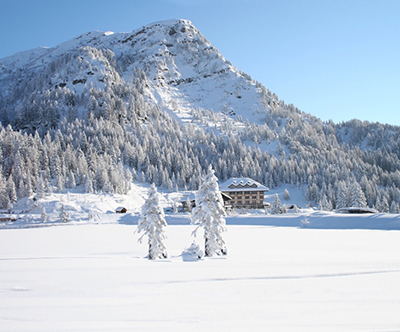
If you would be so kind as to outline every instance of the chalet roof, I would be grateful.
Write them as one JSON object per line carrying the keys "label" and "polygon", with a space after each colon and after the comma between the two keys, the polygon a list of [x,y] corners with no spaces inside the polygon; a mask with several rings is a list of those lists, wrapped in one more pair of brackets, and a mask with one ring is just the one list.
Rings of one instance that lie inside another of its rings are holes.
{"label": "chalet roof", "polygon": [[221,184],[220,185],[220,191],[226,192],[239,191],[269,191],[269,188],[250,178],[232,178]]}

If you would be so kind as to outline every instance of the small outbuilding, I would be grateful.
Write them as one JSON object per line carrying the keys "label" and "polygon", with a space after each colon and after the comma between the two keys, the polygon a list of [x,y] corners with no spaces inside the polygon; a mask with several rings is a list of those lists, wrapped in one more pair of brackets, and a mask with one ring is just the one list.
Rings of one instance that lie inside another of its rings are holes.
{"label": "small outbuilding", "polygon": [[118,207],[115,212],[118,213],[126,213],[127,211],[128,210],[124,207]]}
{"label": "small outbuilding", "polygon": [[4,222],[13,221],[13,222],[17,220],[17,217],[14,215],[10,215],[0,214],[0,222]]}
{"label": "small outbuilding", "polygon": [[344,208],[341,208],[336,210],[336,212],[340,213],[349,214],[373,214],[378,213],[380,212],[376,210],[371,208],[363,207],[365,208],[357,207],[348,207]]}

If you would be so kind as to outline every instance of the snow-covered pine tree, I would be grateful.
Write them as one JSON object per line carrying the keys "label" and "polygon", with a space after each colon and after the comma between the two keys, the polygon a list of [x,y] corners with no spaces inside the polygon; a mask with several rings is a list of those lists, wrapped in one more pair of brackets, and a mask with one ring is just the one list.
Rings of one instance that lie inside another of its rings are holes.
{"label": "snow-covered pine tree", "polygon": [[331,211],[333,209],[332,204],[327,198],[326,194],[323,194],[322,198],[320,200],[320,210],[327,211]]}
{"label": "snow-covered pine tree", "polygon": [[8,203],[9,199],[7,191],[6,181],[4,180],[2,172],[2,167],[0,164],[0,209],[6,208]]}
{"label": "snow-covered pine tree", "polygon": [[385,196],[382,198],[381,207],[382,205],[381,212],[385,213],[389,213],[390,211],[389,204],[387,199]]}
{"label": "snow-covered pine tree", "polygon": [[186,201],[186,205],[189,212],[193,211],[192,210],[192,204],[189,197],[187,197]]}
{"label": "snow-covered pine tree", "polygon": [[193,233],[195,236],[199,227],[203,227],[204,231],[205,245],[205,256],[210,257],[217,255],[226,255],[227,251],[224,239],[223,239],[222,234],[226,229],[226,223],[225,218],[226,214],[221,193],[219,189],[218,180],[214,173],[214,171],[210,165],[207,173],[204,177],[201,185],[198,191],[195,195],[196,206],[192,209],[191,220],[191,224],[198,224],[198,226]]}
{"label": "snow-covered pine tree", "polygon": [[60,213],[59,215],[60,221],[64,223],[68,222],[68,214],[65,209],[65,205],[63,204],[62,203]]}
{"label": "snow-covered pine tree", "polygon": [[357,181],[355,181],[350,185],[349,190],[349,207],[358,207],[362,208],[367,207],[367,204],[365,196],[361,188],[361,187]]}
{"label": "snow-covered pine tree", "polygon": [[400,212],[399,205],[394,201],[392,201],[390,207],[390,213],[395,214],[399,214]]}
{"label": "snow-covered pine tree", "polygon": [[380,212],[382,212],[383,208],[381,202],[380,196],[378,195],[377,194],[376,200],[374,206],[374,208]]}
{"label": "snow-covered pine tree", "polygon": [[281,214],[282,212],[281,206],[281,202],[279,198],[278,194],[275,194],[273,204],[272,202],[271,209],[271,214]]}
{"label": "snow-covered pine tree", "polygon": [[143,232],[143,235],[139,238],[139,242],[141,242],[144,236],[148,235],[149,253],[149,258],[150,260],[167,258],[167,251],[164,242],[166,238],[166,233],[165,229],[167,225],[163,209],[159,201],[159,195],[154,183],[153,183],[150,188],[148,197],[141,210],[141,216],[138,223],[137,233]]}
{"label": "snow-covered pine tree", "polygon": [[338,187],[336,197],[336,208],[338,209],[348,207],[348,190],[345,182],[344,181],[340,181]]}
{"label": "snow-covered pine tree", "polygon": [[37,180],[36,188],[36,192],[37,198],[41,199],[45,197],[45,189],[43,181],[43,177],[41,176],[40,175],[38,182]]}
{"label": "snow-covered pine tree", "polygon": [[11,203],[15,203],[18,201],[17,196],[15,185],[15,184],[11,175],[10,175],[6,183],[8,196],[10,200]]}
{"label": "snow-covered pine tree", "polygon": [[46,211],[44,206],[42,207],[41,216],[41,221],[42,223],[46,223],[47,219],[47,216]]}
{"label": "snow-covered pine tree", "polygon": [[288,190],[286,188],[283,195],[283,197],[285,200],[289,200],[290,198],[290,194]]}

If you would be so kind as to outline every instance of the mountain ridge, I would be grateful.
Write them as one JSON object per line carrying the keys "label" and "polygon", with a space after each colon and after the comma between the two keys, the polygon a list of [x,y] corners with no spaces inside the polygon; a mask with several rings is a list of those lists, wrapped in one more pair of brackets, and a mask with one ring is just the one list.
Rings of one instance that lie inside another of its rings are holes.
{"label": "mountain ridge", "polygon": [[[42,49],[35,49],[31,52],[23,53],[15,57],[0,60],[0,71],[4,72],[6,66],[11,67],[14,72],[18,69],[27,68],[32,71],[36,68],[41,69],[59,57],[77,50],[89,47],[99,50],[111,50],[115,59],[118,63],[117,71],[127,85],[132,79],[132,68],[140,68],[144,70],[151,86],[152,93],[159,98],[158,102],[162,101],[163,107],[172,110],[178,106],[184,113],[196,106],[205,109],[212,109],[217,112],[223,111],[227,114],[237,114],[255,121],[253,114],[264,108],[268,101],[262,101],[259,95],[260,88],[256,87],[256,83],[238,72],[206,38],[194,27],[190,21],[181,19],[156,22],[135,30],[129,33],[122,33],[106,34],[102,32],[88,32],[52,48]],[[69,81],[69,89],[74,90],[71,83],[87,82],[91,81],[86,74],[80,75],[85,77],[63,78]],[[250,106],[250,112],[243,111],[239,104]],[[228,77],[220,85],[217,81],[221,75]],[[58,83],[52,81],[48,89],[56,88]],[[223,94],[219,96],[217,87],[225,88]],[[2,76],[7,80],[8,76],[0,73],[0,81]],[[86,61],[95,61],[93,57]],[[202,81],[206,79],[207,85]]]}

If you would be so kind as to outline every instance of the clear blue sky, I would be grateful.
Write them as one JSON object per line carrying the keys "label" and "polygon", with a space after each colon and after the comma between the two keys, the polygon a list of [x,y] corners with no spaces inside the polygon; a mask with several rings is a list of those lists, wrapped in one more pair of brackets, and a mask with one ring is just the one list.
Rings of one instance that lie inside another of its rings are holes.
{"label": "clear blue sky", "polygon": [[58,0],[0,0],[0,59],[18,52],[41,46],[53,46],[86,32],[96,30],[104,31],[127,32],[156,21],[179,18],[189,19],[237,68],[249,74],[288,103],[292,103],[304,112],[310,113],[324,120],[343,121],[355,118],[400,125],[400,0],[312,0],[308,1],[270,0],[103,0]]}

